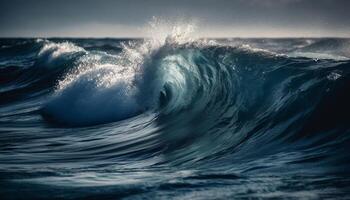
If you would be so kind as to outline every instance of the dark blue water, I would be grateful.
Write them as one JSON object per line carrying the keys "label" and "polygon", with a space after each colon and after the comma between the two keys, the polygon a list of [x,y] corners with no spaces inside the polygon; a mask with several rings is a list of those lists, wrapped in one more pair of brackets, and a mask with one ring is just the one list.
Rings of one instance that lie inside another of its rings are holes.
{"label": "dark blue water", "polygon": [[235,199],[286,198],[291,199],[350,199],[350,40],[330,38],[316,39],[257,39],[181,40],[170,37],[163,40],[141,39],[134,40],[118,39],[0,39],[0,199]]}

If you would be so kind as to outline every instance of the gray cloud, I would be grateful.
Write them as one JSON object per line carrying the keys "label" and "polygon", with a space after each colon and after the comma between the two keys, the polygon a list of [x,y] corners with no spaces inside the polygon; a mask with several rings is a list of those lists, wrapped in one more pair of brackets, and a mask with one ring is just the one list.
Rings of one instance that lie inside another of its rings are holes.
{"label": "gray cloud", "polygon": [[348,12],[350,1],[344,0],[217,0],[180,0],[174,1],[154,0],[50,0],[1,0],[0,5],[0,36],[4,37],[33,36],[45,37],[54,36],[63,36],[86,37],[90,36],[99,37],[136,37],[145,34],[139,29],[154,16],[169,19],[186,18],[198,21],[198,34],[202,36],[245,36],[249,37],[256,36],[343,36],[350,36],[350,12]]}

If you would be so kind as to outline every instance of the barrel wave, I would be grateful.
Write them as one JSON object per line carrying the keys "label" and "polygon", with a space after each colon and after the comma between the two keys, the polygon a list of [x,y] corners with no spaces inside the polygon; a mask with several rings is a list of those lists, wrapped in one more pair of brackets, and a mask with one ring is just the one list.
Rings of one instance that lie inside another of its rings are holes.
{"label": "barrel wave", "polygon": [[32,199],[62,198],[145,199],[161,199],[274,198],[285,197],[293,199],[304,198],[311,199],[349,197],[350,94],[350,60],[349,39],[304,39],[190,39],[177,33],[167,35],[162,38],[138,39],[0,39],[0,58],[0,149],[1,195],[7,199],[19,199],[23,194]]}

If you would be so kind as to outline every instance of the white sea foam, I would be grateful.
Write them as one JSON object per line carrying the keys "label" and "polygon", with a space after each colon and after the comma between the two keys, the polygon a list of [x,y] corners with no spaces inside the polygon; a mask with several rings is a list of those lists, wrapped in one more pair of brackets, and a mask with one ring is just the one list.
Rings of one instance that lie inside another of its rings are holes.
{"label": "white sea foam", "polygon": [[[117,55],[112,55],[102,52],[88,52],[77,61],[77,66],[70,71],[58,84],[55,93],[52,98],[43,109],[49,116],[61,122],[76,125],[86,125],[119,120],[130,117],[147,109],[154,107],[158,102],[159,95],[165,84],[171,84],[179,90],[187,84],[185,79],[177,67],[170,64],[172,58],[163,58],[166,52],[170,51],[174,45],[182,45],[193,41],[190,35],[193,30],[193,25],[177,25],[161,24],[161,22],[155,19],[151,24],[147,31],[153,31],[153,37],[142,42],[131,42],[123,44],[123,49],[121,53]],[[83,49],[69,43],[48,43],[38,55],[43,55],[48,54],[49,59],[54,59],[68,53],[84,51]],[[162,66],[163,59],[170,65]],[[184,98],[184,96],[179,95],[174,99]]]}

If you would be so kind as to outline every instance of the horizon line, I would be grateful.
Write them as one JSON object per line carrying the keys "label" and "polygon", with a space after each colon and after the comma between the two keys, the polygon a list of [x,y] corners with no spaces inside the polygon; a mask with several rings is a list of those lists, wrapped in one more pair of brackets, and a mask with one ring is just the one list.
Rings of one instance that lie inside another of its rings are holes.
{"label": "horizon line", "polygon": [[[298,39],[319,39],[323,38],[346,39],[350,39],[350,36],[282,36],[278,37],[272,36],[261,36],[263,37],[256,36],[252,37],[248,36],[249,37],[239,36],[229,36],[227,37],[194,37],[197,39],[289,39],[293,38]],[[56,36],[42,37],[38,37],[28,36],[30,37],[24,36],[14,37],[10,36],[10,37],[5,36],[7,37],[0,36],[0,39],[151,39],[152,37],[100,37],[99,36],[95,37],[89,37],[83,36],[79,37],[73,36]]]}

